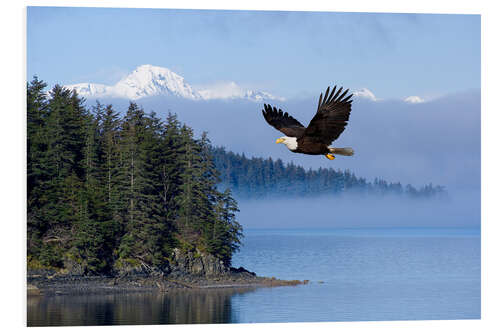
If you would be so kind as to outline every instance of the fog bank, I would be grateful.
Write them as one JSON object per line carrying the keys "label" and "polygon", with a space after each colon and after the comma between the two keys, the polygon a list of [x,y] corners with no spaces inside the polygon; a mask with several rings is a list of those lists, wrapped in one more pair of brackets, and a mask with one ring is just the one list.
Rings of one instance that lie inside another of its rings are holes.
{"label": "fog bank", "polygon": [[240,211],[237,218],[244,228],[330,228],[385,227],[476,227],[480,226],[480,191],[475,191],[454,194],[445,199],[414,199],[397,196],[386,196],[378,197],[349,194],[333,197],[285,199],[283,197],[260,200],[238,200]]}

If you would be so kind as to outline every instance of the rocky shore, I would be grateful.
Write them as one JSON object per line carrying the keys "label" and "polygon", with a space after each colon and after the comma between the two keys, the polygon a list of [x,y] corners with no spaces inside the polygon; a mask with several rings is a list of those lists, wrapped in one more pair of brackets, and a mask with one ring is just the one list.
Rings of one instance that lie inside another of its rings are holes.
{"label": "rocky shore", "polygon": [[172,260],[160,269],[149,267],[145,265],[124,265],[108,276],[92,276],[86,275],[77,263],[66,263],[65,268],[61,270],[45,269],[34,269],[28,270],[27,278],[28,288],[28,296],[48,295],[126,293],[147,291],[166,292],[170,290],[212,288],[270,287],[281,286],[290,286],[309,283],[307,280],[283,280],[266,277],[260,277],[242,267],[238,268],[225,266],[222,261],[211,255],[202,253],[197,251],[184,253],[178,249],[174,249]]}

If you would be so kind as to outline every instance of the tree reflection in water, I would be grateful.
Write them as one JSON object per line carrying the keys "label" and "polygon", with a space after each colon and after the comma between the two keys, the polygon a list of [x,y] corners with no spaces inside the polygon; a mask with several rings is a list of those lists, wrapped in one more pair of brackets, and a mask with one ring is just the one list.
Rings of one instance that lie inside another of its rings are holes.
{"label": "tree reflection in water", "polygon": [[27,304],[27,312],[28,326],[75,326],[98,325],[138,325],[161,324],[190,324],[229,323],[234,322],[231,303],[231,299],[234,295],[252,291],[256,288],[216,288],[212,289],[190,290],[173,290],[162,293],[151,293],[96,295],[65,295],[45,297],[28,297]]}

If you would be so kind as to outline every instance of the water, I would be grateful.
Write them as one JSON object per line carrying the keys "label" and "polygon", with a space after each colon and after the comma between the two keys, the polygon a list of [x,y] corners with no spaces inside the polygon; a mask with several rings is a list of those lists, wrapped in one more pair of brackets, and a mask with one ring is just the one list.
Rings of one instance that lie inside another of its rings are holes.
{"label": "water", "polygon": [[406,228],[401,229],[269,230],[246,230],[243,249],[233,259],[233,266],[242,266],[261,275],[287,279],[310,280],[310,284],[290,287],[189,291],[172,291],[165,294],[144,293],[127,295],[34,297],[28,299],[28,326],[63,325],[153,324],[287,322],[391,320],[480,319],[480,229],[452,229]]}
{"label": "water", "polygon": [[311,284],[294,288],[260,289],[253,293],[234,296],[232,305],[235,310],[237,322],[341,321],[446,319],[471,319],[480,317],[480,242],[479,229],[408,229],[349,229],[327,230],[256,230],[247,232],[243,251],[235,257],[234,264],[241,265],[262,275],[288,279],[310,280]]}

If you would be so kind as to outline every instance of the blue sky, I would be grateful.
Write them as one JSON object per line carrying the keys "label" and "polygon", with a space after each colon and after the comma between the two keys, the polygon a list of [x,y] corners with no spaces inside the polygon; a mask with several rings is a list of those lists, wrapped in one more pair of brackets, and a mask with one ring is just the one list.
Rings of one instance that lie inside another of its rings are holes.
{"label": "blue sky", "polygon": [[412,95],[430,98],[460,91],[480,88],[480,15],[388,14],[314,12],[239,11],[140,9],[29,7],[27,22],[27,68],[28,80],[35,74],[51,85],[58,83],[67,84],[85,82],[112,84],[141,64],[151,64],[170,68],[181,75],[192,85],[203,85],[221,81],[234,81],[244,87],[265,90],[277,95],[289,98],[308,95],[316,95],[332,82],[355,88],[367,87],[379,98],[401,98]]}
{"label": "blue sky", "polygon": [[[309,168],[328,167],[348,169],[371,182],[375,177],[418,186],[430,183],[443,185],[453,193],[454,200],[450,206],[426,208],[421,210],[442,217],[441,225],[479,225],[481,161],[480,139],[481,105],[480,101],[481,37],[480,15],[390,14],[307,12],[220,11],[138,9],[56,8],[30,7],[28,11],[27,45],[28,79],[36,74],[51,85],[85,82],[113,84],[141,64],[150,64],[169,68],[181,75],[194,87],[233,80],[242,87],[265,91],[287,98],[280,106],[306,125],[311,118],[318,94],[333,82],[352,89],[369,88],[381,101],[356,100],[347,130],[334,144],[338,146],[352,146],[357,153],[351,158],[338,157],[333,163],[323,157],[294,154],[274,142],[281,134],[263,122],[258,106],[251,102],[238,105],[222,102],[207,103],[201,111],[197,102],[169,102],[168,106],[199,133],[207,130],[213,143],[248,156],[275,157]],[[157,106],[154,100],[139,102],[148,110],[165,110],[164,100]],[[406,104],[400,99],[417,94],[428,102],[417,104]],[[402,214],[406,211],[403,204],[388,201],[382,210],[393,212],[393,207],[403,205]],[[416,219],[427,220],[429,216],[412,213]],[[391,217],[395,222],[400,216],[394,213]]]}

